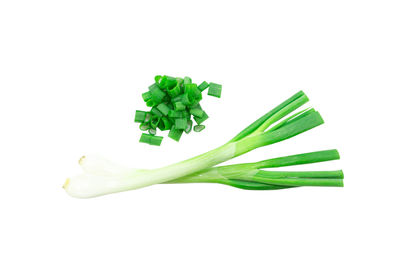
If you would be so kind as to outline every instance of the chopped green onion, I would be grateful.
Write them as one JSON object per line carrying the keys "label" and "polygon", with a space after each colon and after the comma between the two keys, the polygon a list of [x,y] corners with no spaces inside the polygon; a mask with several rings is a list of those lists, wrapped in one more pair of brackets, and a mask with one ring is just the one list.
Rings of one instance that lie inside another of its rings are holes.
{"label": "chopped green onion", "polygon": [[190,133],[191,129],[192,131],[193,121],[191,120],[187,120],[187,125],[185,129],[185,133],[187,134]]}
{"label": "chopped green onion", "polygon": [[183,85],[190,84],[192,83],[192,79],[191,78],[186,76],[187,77],[184,77]]}
{"label": "chopped green onion", "polygon": [[147,122],[143,122],[145,123],[141,123],[139,127],[139,129],[143,131],[147,131],[150,127],[150,124]]}
{"label": "chopped green onion", "polygon": [[[192,115],[198,125],[204,122],[209,117],[202,109],[199,103],[202,99],[202,91],[208,88],[208,94],[214,96],[219,97],[221,92],[221,85],[204,81],[199,85],[193,83],[191,78],[186,76],[185,78],[158,75],[154,77],[155,83],[149,86],[149,90],[141,95],[147,106],[151,108],[149,112],[142,111],[138,110],[135,114],[135,122],[141,123],[139,128],[144,131],[148,131],[151,127],[150,133],[155,134],[158,127],[162,131],[169,130],[174,126],[176,130],[182,130],[188,133],[193,129]],[[285,122],[279,125],[287,124]],[[280,127],[272,127],[276,129]],[[264,126],[269,125],[264,123]],[[261,186],[256,185],[257,188]],[[265,186],[260,187],[265,188]]]}
{"label": "chopped green onion", "polygon": [[163,89],[167,89],[172,87],[176,85],[177,83],[177,82],[176,78],[168,76],[163,76],[159,84],[160,84],[160,88]]}
{"label": "chopped green onion", "polygon": [[195,117],[202,118],[205,113],[201,108],[197,107],[193,108],[190,109],[190,114],[194,116]]}
{"label": "chopped green onion", "polygon": [[148,91],[142,94],[142,96],[143,99],[146,103],[149,99],[151,99],[152,96],[150,91]]}
{"label": "chopped green onion", "polygon": [[157,107],[157,109],[163,114],[161,115],[167,116],[169,111],[170,111],[170,108],[164,103],[160,103]]}
{"label": "chopped green onion", "polygon": [[172,98],[177,96],[180,95],[181,91],[181,89],[180,85],[177,85],[177,84],[171,88],[168,88],[167,91],[169,96],[172,97]]}
{"label": "chopped green onion", "polygon": [[181,102],[182,100],[183,94],[182,94],[180,95],[179,95],[171,99],[172,104],[173,103],[177,102]]}
{"label": "chopped green onion", "polygon": [[154,135],[156,134],[156,129],[155,128],[151,128],[147,131],[149,131],[149,134]]}
{"label": "chopped green onion", "polygon": [[178,101],[179,102],[174,102],[173,104],[173,108],[178,111],[183,110],[185,110],[186,107],[182,102]]}
{"label": "chopped green onion", "polygon": [[208,95],[220,98],[221,96],[222,85],[214,83],[211,83],[209,84]]}
{"label": "chopped green onion", "polygon": [[183,111],[170,110],[168,114],[168,117],[175,118],[182,118],[183,116]]}
{"label": "chopped green onion", "polygon": [[144,122],[147,114],[147,112],[138,110],[136,110],[135,117],[135,122],[141,123]]}
{"label": "chopped green onion", "polygon": [[152,114],[148,112],[146,112],[146,116],[144,122],[149,122],[151,118]]}
{"label": "chopped green onion", "polygon": [[157,107],[153,107],[150,112],[155,115],[159,117],[162,117],[163,115],[163,113],[158,110]]}
{"label": "chopped green onion", "polygon": [[161,90],[158,86],[156,86],[151,89],[150,90],[152,97],[151,99],[156,103],[158,103],[162,102],[163,99],[166,95],[166,93]]}
{"label": "chopped green onion", "polygon": [[160,117],[156,116],[152,116],[150,121],[150,125],[152,129],[153,128],[155,129],[158,125],[158,124],[160,121]]}
{"label": "chopped green onion", "polygon": [[150,99],[146,101],[146,106],[151,107],[155,106],[156,105],[154,101],[151,99]]}
{"label": "chopped green onion", "polygon": [[161,75],[156,75],[155,78],[155,82],[158,84],[160,84],[162,77]]}
{"label": "chopped green onion", "polygon": [[205,125],[197,125],[196,126],[195,125],[193,129],[195,132],[199,132],[205,129]]}
{"label": "chopped green onion", "polygon": [[163,137],[161,136],[157,136],[151,135],[150,142],[149,144],[152,145],[156,146],[160,146],[163,139]]}
{"label": "chopped green onion", "polygon": [[183,118],[176,118],[175,121],[174,127],[177,129],[182,129],[182,130],[186,129],[187,123],[187,119]]}
{"label": "chopped green onion", "polygon": [[144,143],[145,143],[149,144],[151,139],[151,137],[152,135],[144,133],[143,132],[140,138],[139,142]]}
{"label": "chopped green onion", "polygon": [[209,84],[205,81],[201,83],[198,87],[199,90],[202,91],[203,91],[209,87]]}
{"label": "chopped green onion", "polygon": [[196,117],[195,115],[194,119],[198,125],[199,125],[205,121],[205,120],[209,118],[209,117],[206,113],[205,111],[202,117]]}
{"label": "chopped green onion", "polygon": [[172,125],[170,120],[166,117],[162,117],[158,125],[158,127],[159,127],[161,131],[168,130],[170,129]]}
{"label": "chopped green onion", "polygon": [[174,140],[177,141],[179,141],[182,135],[183,131],[184,130],[177,129],[173,126],[169,132],[168,137],[169,137]]}

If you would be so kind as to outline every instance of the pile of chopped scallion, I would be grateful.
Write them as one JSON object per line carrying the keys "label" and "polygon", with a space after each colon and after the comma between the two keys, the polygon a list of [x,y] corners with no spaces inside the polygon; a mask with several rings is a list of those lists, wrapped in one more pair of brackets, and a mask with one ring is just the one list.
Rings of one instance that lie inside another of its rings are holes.
{"label": "pile of chopped scallion", "polygon": [[[155,83],[149,86],[149,91],[142,94],[142,97],[148,107],[151,107],[150,111],[145,111],[137,110],[135,114],[135,122],[140,123],[140,130],[149,132],[141,134],[140,142],[158,146],[161,145],[163,136],[156,136],[157,128],[162,131],[169,130],[168,136],[174,140],[179,141],[183,133],[191,133],[192,127],[195,132],[199,132],[205,129],[204,121],[209,117],[200,104],[202,97],[202,92],[208,88],[208,95],[220,98],[222,86],[220,84],[203,82],[198,85],[192,82],[190,77],[183,78],[157,75],[155,78]],[[193,126],[192,115],[196,125]]]}

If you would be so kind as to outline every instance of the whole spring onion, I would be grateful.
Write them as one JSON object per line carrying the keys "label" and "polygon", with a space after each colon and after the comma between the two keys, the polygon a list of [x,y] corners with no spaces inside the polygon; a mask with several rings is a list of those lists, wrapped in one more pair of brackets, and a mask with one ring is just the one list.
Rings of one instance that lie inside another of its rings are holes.
{"label": "whole spring onion", "polygon": [[[147,131],[151,137],[156,134],[157,129],[160,129],[161,131],[170,130],[168,136],[176,141],[180,140],[183,131],[190,134],[193,122],[191,119],[192,115],[194,120],[199,126],[209,117],[199,104],[202,99],[202,92],[208,88],[208,95],[220,98],[222,87],[220,84],[203,82],[199,85],[193,83],[190,77],[183,78],[157,75],[155,78],[155,83],[150,86],[148,91],[142,94],[142,97],[148,107],[152,107],[149,112],[137,110],[135,114],[135,122],[140,123],[139,129],[143,131]],[[148,139],[142,139],[143,135],[139,141],[145,143],[152,145],[161,145],[158,143],[150,143]],[[199,132],[205,128],[203,124],[200,129],[196,127],[195,131]]]}
{"label": "whole spring onion", "polygon": [[[318,112],[313,109],[302,110],[296,113],[290,114],[309,100],[304,93],[300,91],[258,119],[239,133],[233,138],[223,145],[200,155],[165,167],[154,169],[133,169],[120,166],[98,157],[82,157],[80,163],[84,171],[81,175],[67,179],[63,187],[70,196],[81,198],[88,198],[140,188],[160,183],[207,182],[220,183],[248,189],[276,189],[303,186],[342,186],[343,175],[341,171],[319,172],[296,172],[288,173],[266,171],[262,168],[270,168],[294,164],[301,164],[338,159],[337,151],[330,151],[324,153],[318,152],[267,160],[262,162],[221,167],[213,167],[216,165],[246,153],[257,148],[276,143],[290,138],[323,124],[323,120]],[[173,137],[181,137],[175,130]],[[174,131],[174,125],[170,131]]]}

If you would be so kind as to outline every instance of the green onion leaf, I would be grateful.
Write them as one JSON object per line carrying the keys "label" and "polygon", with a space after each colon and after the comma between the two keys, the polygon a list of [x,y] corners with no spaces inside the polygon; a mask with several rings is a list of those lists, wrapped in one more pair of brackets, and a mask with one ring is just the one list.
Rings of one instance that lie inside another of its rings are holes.
{"label": "green onion leaf", "polygon": [[145,123],[141,123],[139,127],[139,129],[143,131],[147,131],[150,127],[150,124],[147,122],[143,122]]}
{"label": "green onion leaf", "polygon": [[156,129],[155,128],[151,128],[148,130],[149,134],[154,135],[156,134]]}
{"label": "green onion leaf", "polygon": [[171,128],[172,124],[170,120],[166,117],[162,117],[158,125],[158,127],[159,127],[161,131],[168,130]]}
{"label": "green onion leaf", "polygon": [[190,84],[192,83],[192,79],[189,77],[184,77],[183,85]]}
{"label": "green onion leaf", "polygon": [[156,146],[160,146],[163,139],[163,137],[161,136],[157,136],[151,135],[150,142],[149,144],[152,145]]}
{"label": "green onion leaf", "polygon": [[158,124],[160,121],[160,117],[156,116],[152,116],[150,121],[150,125],[152,129],[153,128],[155,129],[158,125]]}
{"label": "green onion leaf", "polygon": [[158,86],[156,86],[150,89],[150,90],[152,97],[151,99],[157,104],[162,102],[163,99],[166,95],[166,93],[161,90]]}

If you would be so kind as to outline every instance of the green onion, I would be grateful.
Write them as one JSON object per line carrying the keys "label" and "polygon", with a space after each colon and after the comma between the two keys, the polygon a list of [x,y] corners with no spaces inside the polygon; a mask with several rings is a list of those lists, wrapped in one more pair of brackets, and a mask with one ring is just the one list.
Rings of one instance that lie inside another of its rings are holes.
{"label": "green onion", "polygon": [[144,133],[143,132],[140,138],[139,142],[144,143],[145,143],[149,144],[151,139],[151,137],[152,135]]}
{"label": "green onion", "polygon": [[167,91],[169,96],[172,97],[172,98],[177,96],[180,95],[181,91],[181,89],[180,85],[177,84],[170,89],[168,87]]}
{"label": "green onion", "polygon": [[[307,102],[307,98],[302,91],[295,95],[257,120],[239,133],[232,139],[223,145],[204,153],[186,160],[157,169],[133,169],[119,166],[102,159],[88,157],[82,158],[79,162],[85,173],[69,179],[63,187],[69,195],[81,198],[86,198],[140,188],[160,183],[199,182],[211,182],[224,184],[247,189],[278,189],[302,186],[343,186],[343,174],[341,170],[337,170],[325,172],[321,171],[287,172],[264,170],[266,168],[312,163],[337,159],[339,156],[336,150],[316,152],[261,161],[254,163],[225,166],[215,166],[260,147],[276,143],[290,138],[323,124],[323,119],[317,111],[298,111],[295,115],[290,114]],[[146,134],[142,135],[140,141],[159,146],[163,138]],[[179,142],[183,129],[177,129],[173,125],[168,136]],[[151,122],[158,116],[152,116]],[[292,115],[293,119],[286,119]],[[274,125],[280,126],[274,129]]]}
{"label": "green onion", "polygon": [[220,98],[221,94],[222,86],[219,84],[214,83],[210,83],[209,86],[208,91],[208,95]]}
{"label": "green onion", "polygon": [[147,114],[147,112],[138,110],[136,110],[135,117],[135,122],[139,122],[140,123],[144,122]]}
{"label": "green onion", "polygon": [[158,125],[158,128],[162,131],[168,130],[170,129],[172,125],[171,126],[171,121],[166,117],[162,117]]}
{"label": "green onion", "polygon": [[200,132],[205,129],[205,126],[203,125],[198,125],[194,126],[193,130],[196,132]]}

